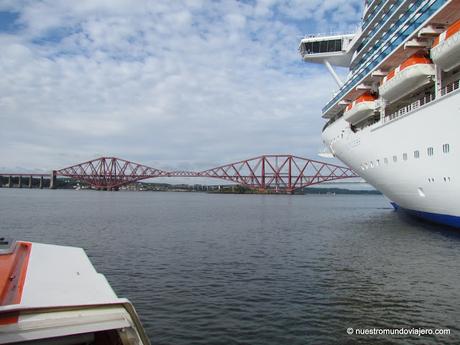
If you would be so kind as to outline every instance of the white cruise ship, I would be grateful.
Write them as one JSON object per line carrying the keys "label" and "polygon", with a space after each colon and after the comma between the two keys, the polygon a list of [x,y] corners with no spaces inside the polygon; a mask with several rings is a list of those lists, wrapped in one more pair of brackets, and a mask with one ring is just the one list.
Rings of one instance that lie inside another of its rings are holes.
{"label": "white cruise ship", "polygon": [[[305,37],[301,40],[299,49],[304,61],[325,64],[338,84],[338,90],[322,110],[322,117],[327,120],[322,133],[323,141],[332,153],[390,199],[394,207],[435,222],[460,227],[460,94],[459,90],[460,68],[460,0],[365,0],[362,25],[356,34]],[[346,81],[341,81],[333,66],[349,67],[349,73]]]}

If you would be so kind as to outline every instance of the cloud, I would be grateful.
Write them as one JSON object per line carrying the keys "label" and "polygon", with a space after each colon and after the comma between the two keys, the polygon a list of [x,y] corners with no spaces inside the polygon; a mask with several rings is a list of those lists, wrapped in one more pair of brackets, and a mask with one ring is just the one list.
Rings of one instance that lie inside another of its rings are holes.
{"label": "cloud", "polygon": [[360,14],[356,2],[336,1],[315,2],[277,1],[237,2],[174,1],[136,2],[118,0],[46,1],[5,1],[0,4],[0,10],[17,13],[16,31],[0,33],[0,68],[2,75],[0,82],[0,156],[4,167],[20,166],[41,169],[58,168],[103,154],[113,155],[161,167],[201,169],[265,153],[291,153],[315,158],[321,142],[320,133],[323,122],[320,116],[321,107],[331,96],[334,84],[323,68],[302,63],[297,51],[299,39],[308,27],[321,26],[329,20],[342,28],[340,15],[347,16],[346,24],[355,24]]}

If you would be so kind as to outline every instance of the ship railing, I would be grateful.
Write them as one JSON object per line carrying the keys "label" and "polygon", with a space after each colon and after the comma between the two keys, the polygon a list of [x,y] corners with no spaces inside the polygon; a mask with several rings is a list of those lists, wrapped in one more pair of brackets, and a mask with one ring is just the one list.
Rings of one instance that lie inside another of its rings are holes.
{"label": "ship railing", "polygon": [[388,30],[382,37],[385,41],[378,49],[373,51],[368,60],[362,63],[358,69],[354,72],[352,77],[346,81],[335,96],[322,108],[322,113],[325,114],[342,98],[363,79],[389,55],[393,52],[395,48],[402,44],[406,38],[410,36],[416,29],[445,3],[445,0],[434,0],[434,2],[428,2],[421,6],[416,12],[408,11],[392,25],[392,29]]}
{"label": "ship railing", "polygon": [[303,38],[303,39],[312,38],[318,38],[332,36],[343,36],[354,35],[356,34],[356,30],[359,29],[359,26],[356,26],[356,29],[352,31],[332,31],[320,33],[305,34]]}
{"label": "ship railing", "polygon": [[434,100],[435,100],[435,93],[431,93],[411,103],[384,117],[384,118],[383,122],[386,123],[396,119],[413,111]]}
{"label": "ship railing", "polygon": [[[371,12],[367,15],[365,19],[363,19],[362,26],[363,31],[367,26],[375,17],[382,7],[382,6],[384,3],[384,1],[380,0],[375,0],[370,2],[370,3],[374,3],[376,4],[373,8]],[[370,8],[370,4],[369,3],[368,8]]]}
{"label": "ship railing", "polygon": [[[383,123],[386,123],[415,110],[428,103],[435,100],[435,93],[430,93],[424,97],[413,102],[384,117]],[[460,89],[460,79],[450,83],[441,88],[440,93],[441,97],[446,95],[456,90]]]}
{"label": "ship railing", "polygon": [[449,84],[448,84],[444,87],[441,90],[441,96],[443,96],[456,90],[459,89],[460,80],[457,80],[453,82]]}

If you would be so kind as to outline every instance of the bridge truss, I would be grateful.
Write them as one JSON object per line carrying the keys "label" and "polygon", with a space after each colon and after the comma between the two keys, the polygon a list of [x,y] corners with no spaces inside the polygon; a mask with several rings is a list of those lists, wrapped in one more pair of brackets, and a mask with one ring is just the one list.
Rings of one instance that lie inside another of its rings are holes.
{"label": "bridge truss", "polygon": [[137,181],[161,177],[199,177],[220,179],[250,188],[261,190],[271,190],[290,193],[297,189],[329,181],[359,177],[354,171],[347,167],[327,163],[291,155],[263,155],[257,157],[228,164],[202,171],[167,171],[154,168],[115,157],[102,157],[75,165],[56,171],[56,175],[69,177],[87,184],[94,188],[111,190]]}

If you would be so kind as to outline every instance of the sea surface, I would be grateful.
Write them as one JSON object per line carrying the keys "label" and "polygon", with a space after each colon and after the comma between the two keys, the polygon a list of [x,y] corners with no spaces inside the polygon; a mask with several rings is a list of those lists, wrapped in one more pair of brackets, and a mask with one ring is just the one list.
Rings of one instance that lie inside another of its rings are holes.
{"label": "sea surface", "polygon": [[[0,189],[0,234],[18,239],[83,247],[99,272],[105,275],[118,295],[129,298],[134,304],[153,344],[460,344],[460,231],[427,224],[407,218],[392,210],[387,200],[381,196],[341,196],[231,195],[196,193],[148,192],[113,192],[11,189]],[[360,329],[411,328],[450,329],[451,335],[435,336],[348,335],[347,328]]]}

